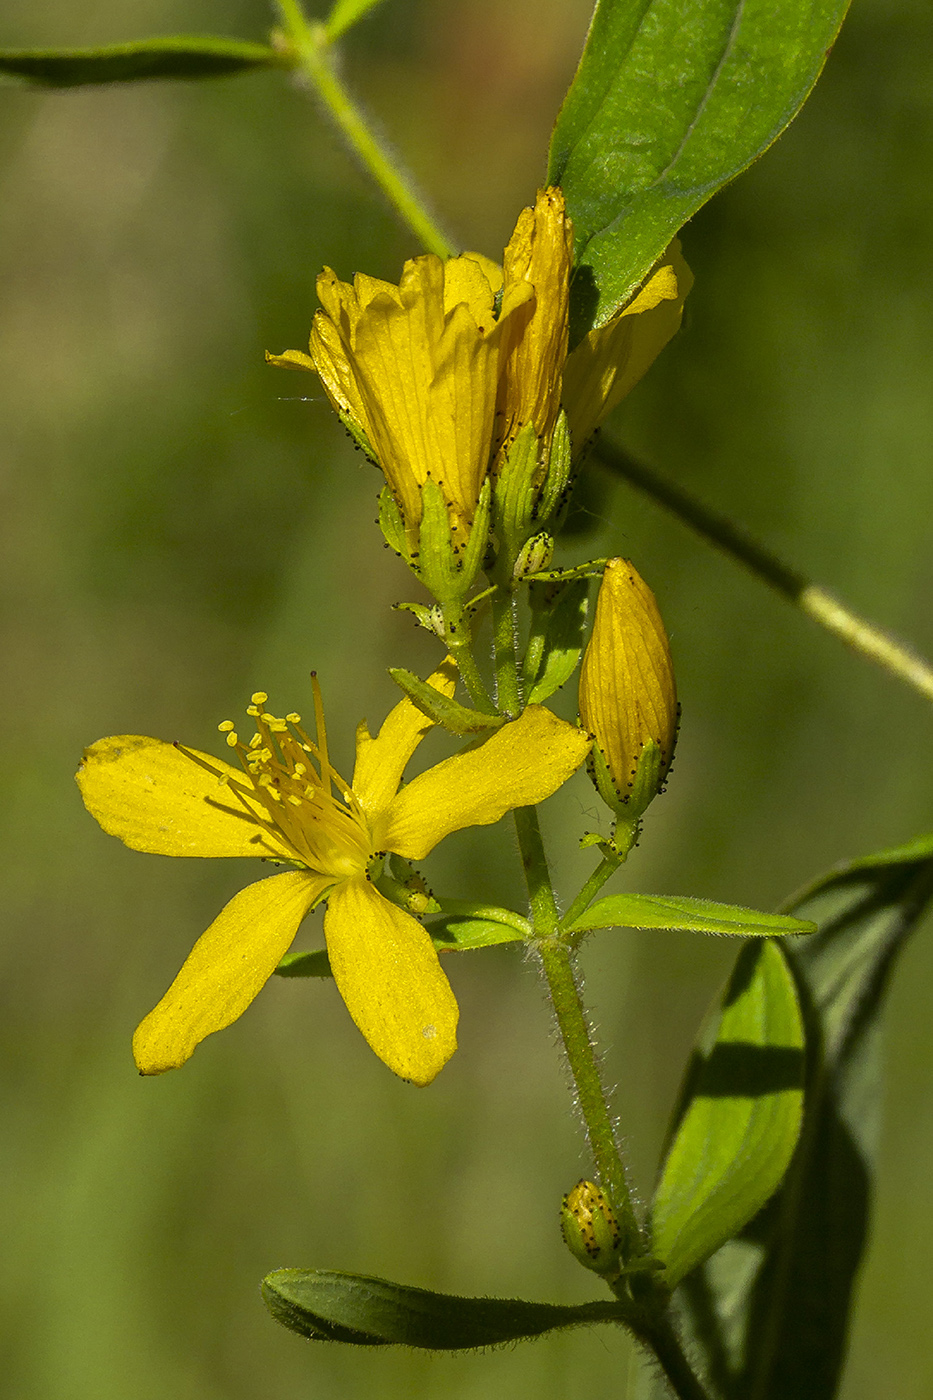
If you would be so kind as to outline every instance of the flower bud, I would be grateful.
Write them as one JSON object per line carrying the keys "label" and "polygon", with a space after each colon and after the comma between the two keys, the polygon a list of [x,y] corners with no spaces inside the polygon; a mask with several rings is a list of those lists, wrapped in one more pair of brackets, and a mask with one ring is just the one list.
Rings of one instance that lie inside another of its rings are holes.
{"label": "flower bud", "polygon": [[563,1199],[561,1207],[561,1228],[565,1242],[576,1259],[586,1267],[608,1278],[617,1278],[621,1271],[620,1254],[622,1243],[621,1231],[605,1193],[591,1181],[581,1180]]}
{"label": "flower bud", "polygon": [[604,802],[631,828],[633,840],[639,817],[662,787],[672,760],[678,717],[675,683],[666,632],[653,594],[628,560],[619,558],[608,560],[599,592],[593,631],[582,660],[579,689],[579,706],[582,723],[595,737],[589,771]]}

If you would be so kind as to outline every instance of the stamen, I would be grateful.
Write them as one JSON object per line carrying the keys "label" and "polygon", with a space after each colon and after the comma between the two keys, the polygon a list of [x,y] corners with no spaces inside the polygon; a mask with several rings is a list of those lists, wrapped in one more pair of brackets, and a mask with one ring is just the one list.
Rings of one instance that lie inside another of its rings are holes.
{"label": "stamen", "polygon": [[225,720],[218,725],[219,732],[224,733],[228,733],[235,728],[234,722],[230,720]]}
{"label": "stamen", "polygon": [[252,704],[260,706],[265,705],[268,699],[267,693],[262,691],[258,691],[252,694],[251,699]]}

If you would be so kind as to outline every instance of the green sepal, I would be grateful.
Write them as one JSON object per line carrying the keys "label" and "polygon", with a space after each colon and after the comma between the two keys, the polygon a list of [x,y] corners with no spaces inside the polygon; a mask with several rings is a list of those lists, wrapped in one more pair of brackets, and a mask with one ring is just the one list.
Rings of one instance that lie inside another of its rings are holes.
{"label": "green sepal", "polygon": [[523,666],[527,703],[541,704],[568,680],[576,668],[582,648],[588,608],[589,582],[586,578],[552,583],[533,582],[529,590],[531,620],[528,644]]}
{"label": "green sepal", "polygon": [[547,470],[543,483],[537,514],[542,522],[555,522],[569,500],[572,471],[572,447],[566,413],[561,410],[556,422],[550,445]]}
{"label": "green sepal", "polygon": [[377,456],[364,429],[359,422],[351,415],[337,408],[338,418],[350,436],[354,443],[374,465],[379,465]]}
{"label": "green sepal", "polygon": [[329,978],[333,976],[326,948],[318,950],[286,953],[274,971],[276,975],[287,978],[300,977]]}
{"label": "green sepal", "polygon": [[672,1140],[653,1201],[651,1215],[653,1251],[666,1265],[665,1281],[671,1289],[751,1220],[777,1189],[793,1156],[802,1125],[805,1070],[803,1021],[792,974],[779,944],[768,941],[745,945],[723,996],[721,1010],[702,1035],[688,1070]]}
{"label": "green sepal", "polygon": [[66,49],[0,49],[0,72],[43,87],[65,87],[158,79],[196,79],[224,76],[259,68],[295,66],[295,58],[288,51],[266,45],[216,36],[183,35],[156,38],[90,48]]}
{"label": "green sepal", "polygon": [[427,606],[413,602],[411,603],[399,603],[392,605],[396,611],[408,611],[415,617],[418,625],[431,632],[439,638],[443,640],[445,633],[445,626],[443,613],[438,605]]}
{"label": "green sepal", "polygon": [[378,523],[385,540],[389,547],[409,564],[411,563],[411,552],[402,512],[389,486],[384,486],[379,494],[379,512]]}
{"label": "green sepal", "polygon": [[536,508],[541,480],[541,444],[532,423],[521,427],[504,454],[494,483],[492,527],[498,543],[499,576],[511,578],[521,551],[530,536],[538,532]]}
{"label": "green sepal", "polygon": [[556,1329],[594,1322],[623,1322],[623,1309],[617,1302],[599,1301],[573,1306],[490,1298],[462,1298],[393,1283],[383,1279],[328,1271],[280,1269],[265,1277],[262,1287],[263,1299],[277,1322],[311,1340],[335,1341],[359,1345],[403,1345],[420,1349],[450,1351],[497,1346],[541,1335]]}
{"label": "green sepal", "polygon": [[481,491],[468,539],[464,545],[455,545],[450,518],[442,489],[435,481],[429,480],[421,485],[422,517],[419,529],[419,549],[417,563],[411,565],[428,589],[447,612],[458,612],[476,577],[485,555],[488,541],[490,492],[486,483]]}
{"label": "green sepal", "polygon": [[512,581],[517,584],[529,575],[536,574],[548,567],[553,556],[555,540],[552,534],[546,530],[528,538],[519,552],[512,571]]}
{"label": "green sepal", "polygon": [[411,672],[402,668],[389,668],[389,675],[422,712],[431,720],[453,733],[461,736],[499,728],[507,722],[507,716],[485,713],[471,709],[450,698],[443,695]]}
{"label": "green sepal", "polygon": [[759,911],[697,898],[624,893],[601,898],[563,930],[570,933],[614,927],[670,929],[747,937],[771,937],[792,934],[811,934],[816,932],[817,924],[785,915]]}

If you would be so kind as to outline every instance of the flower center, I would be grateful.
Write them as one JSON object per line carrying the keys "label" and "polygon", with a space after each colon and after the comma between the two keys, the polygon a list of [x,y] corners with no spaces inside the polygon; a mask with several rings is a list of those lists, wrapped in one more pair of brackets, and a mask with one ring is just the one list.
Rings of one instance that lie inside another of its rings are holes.
{"label": "flower center", "polygon": [[364,813],[350,786],[329,763],[321,692],[315,675],[311,674],[315,715],[316,740],[312,740],[302,727],[300,714],[290,713],[282,720],[266,710],[267,693],[255,692],[245,713],[255,722],[256,733],[244,744],[229,719],[218,726],[242,764],[250,783],[229,779],[229,786],[253,817],[289,848],[300,863],[317,872],[341,878],[362,874],[372,854],[370,832]]}

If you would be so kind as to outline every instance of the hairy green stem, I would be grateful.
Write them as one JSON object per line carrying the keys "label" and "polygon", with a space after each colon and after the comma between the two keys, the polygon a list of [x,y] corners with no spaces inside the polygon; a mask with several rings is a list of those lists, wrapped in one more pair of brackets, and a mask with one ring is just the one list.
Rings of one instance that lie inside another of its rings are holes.
{"label": "hairy green stem", "polygon": [[933,701],[933,666],[779,558],[733,522],[705,504],[680,485],[604,438],[593,448],[594,456],[609,470],[633,484],[674,513],[701,536],[716,545],[858,653],[871,660]]}
{"label": "hairy green stem", "polygon": [[514,810],[520,851],[528,888],[535,942],[576,1089],[578,1100],[599,1180],[607,1191],[625,1237],[635,1252],[644,1252],[640,1228],[635,1215],[625,1170],[616,1144],[610,1110],[599,1073],[596,1056],[574,974],[569,950],[557,937],[559,917],[536,811],[532,806]]}
{"label": "hairy green stem", "polygon": [[521,713],[522,701],[517,660],[517,626],[515,597],[511,591],[497,590],[491,601],[497,701],[499,712],[515,718]]}
{"label": "hairy green stem", "polygon": [[709,1393],[691,1367],[668,1313],[656,1323],[652,1323],[641,1335],[658,1360],[670,1385],[680,1400],[710,1400]]}
{"label": "hairy green stem", "polygon": [[445,258],[452,256],[455,250],[451,242],[428,213],[422,200],[373,133],[339,77],[333,59],[333,51],[325,24],[309,22],[298,0],[275,0],[283,24],[285,37],[302,71],[347,142],[400,216],[427,250]]}
{"label": "hairy green stem", "polygon": [[452,639],[448,629],[447,645],[474,706],[483,713],[496,714],[496,708],[491,699],[474,657],[469,629],[461,616],[456,626],[457,640]]}

